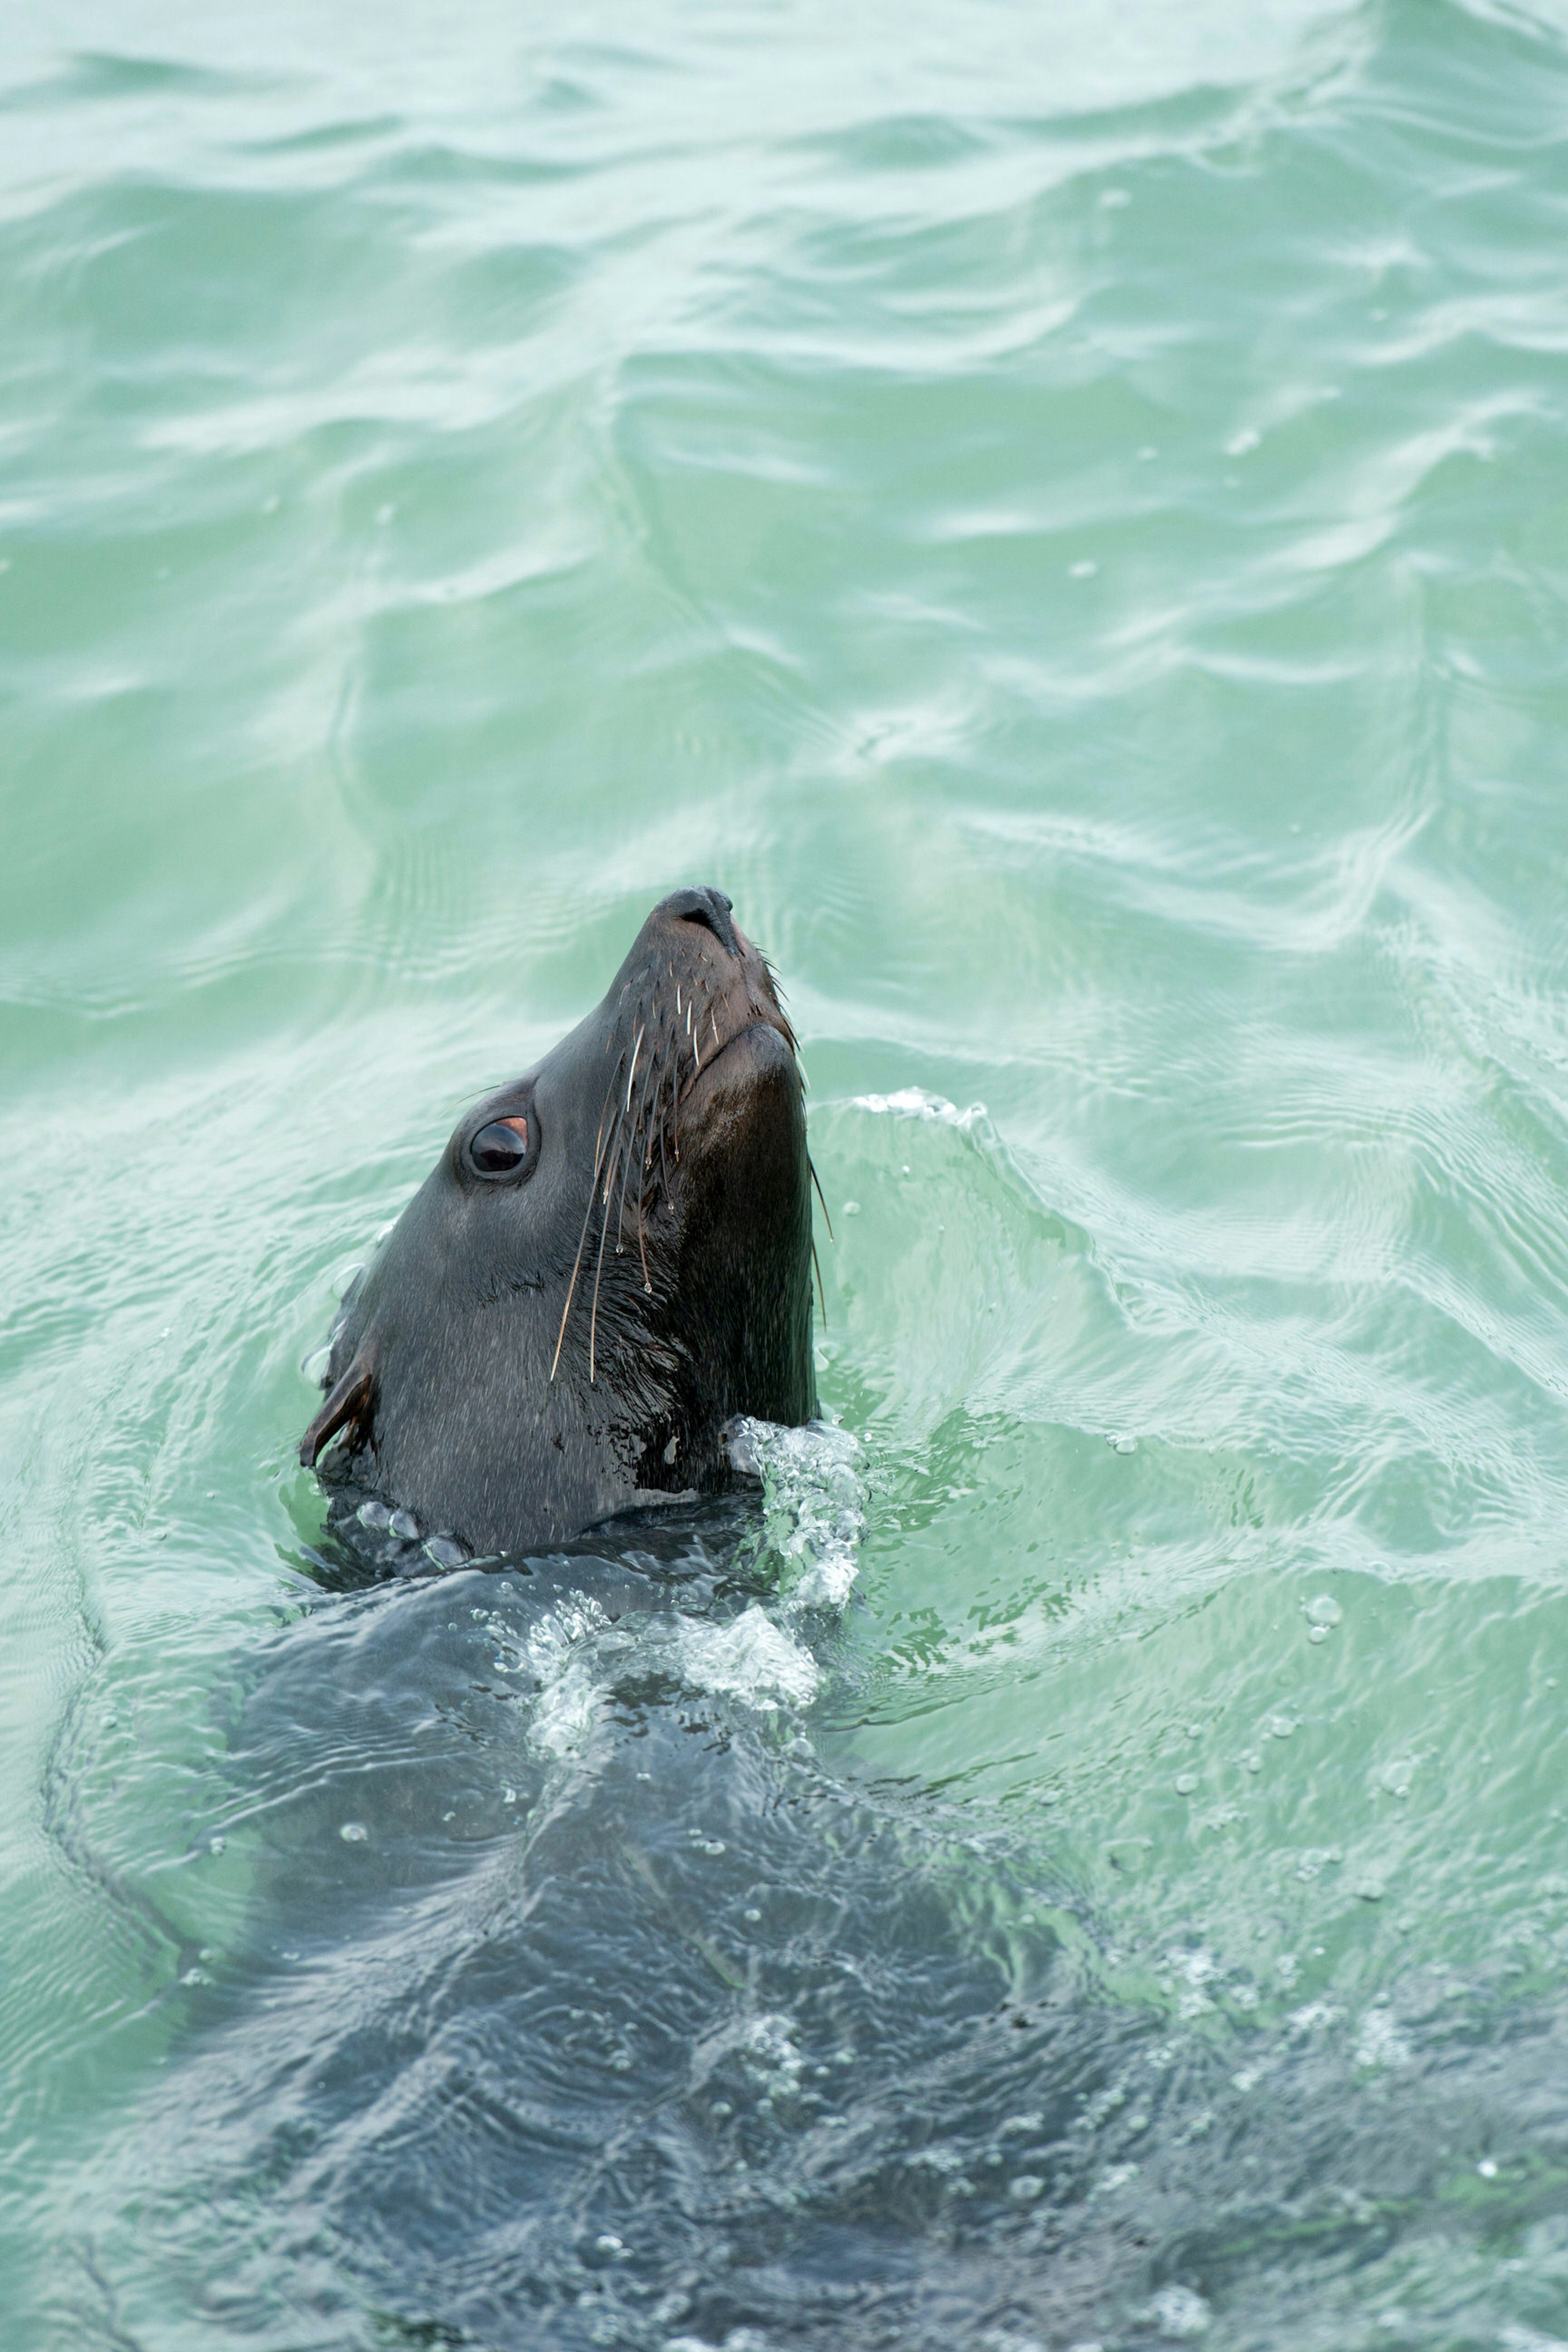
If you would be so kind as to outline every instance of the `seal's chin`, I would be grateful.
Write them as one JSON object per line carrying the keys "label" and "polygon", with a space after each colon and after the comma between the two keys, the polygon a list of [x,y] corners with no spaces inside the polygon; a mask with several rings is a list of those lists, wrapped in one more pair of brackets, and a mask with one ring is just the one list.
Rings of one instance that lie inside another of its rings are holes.
{"label": "seal's chin", "polygon": [[683,1133],[700,1144],[715,1139],[708,1131],[717,1125],[727,1130],[749,1097],[775,1097],[781,1087],[798,1089],[799,1075],[792,1042],[778,1023],[766,1017],[749,1021],[735,1030],[704,1062],[689,1081],[680,1103]]}

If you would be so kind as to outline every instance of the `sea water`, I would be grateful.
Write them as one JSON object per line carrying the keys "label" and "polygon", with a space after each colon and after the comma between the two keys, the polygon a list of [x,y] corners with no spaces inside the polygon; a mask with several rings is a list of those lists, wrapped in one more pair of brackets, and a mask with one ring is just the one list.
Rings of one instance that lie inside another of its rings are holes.
{"label": "sea water", "polygon": [[[10,2352],[340,2352],[340,2347],[1224,2347],[1549,2350],[1568,2338],[1568,17],[1555,0],[1158,0],[504,8],[13,2],[0,45],[0,2336]],[[780,968],[811,1082],[824,1431],[752,1433],[757,1496],[562,1560],[357,1581],[327,1562],[320,1492],[295,1458],[332,1304],[476,1092],[521,1069],[597,999],[654,897],[718,884]]]}

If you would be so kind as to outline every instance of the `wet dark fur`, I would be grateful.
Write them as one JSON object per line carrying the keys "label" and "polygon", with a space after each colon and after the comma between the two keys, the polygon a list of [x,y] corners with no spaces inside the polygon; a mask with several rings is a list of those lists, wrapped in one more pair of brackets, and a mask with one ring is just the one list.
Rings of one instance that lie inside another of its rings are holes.
{"label": "wet dark fur", "polygon": [[[718,1491],[730,1480],[721,1427],[735,1413],[797,1424],[816,1411],[812,1353],[810,1170],[795,1041],[764,960],[733,924],[721,893],[689,888],[654,908],[602,1003],[542,1064],[471,1109],[345,1305],[332,1341],[325,1402],[300,1446],[308,1465],[341,1433],[344,1442],[322,1474],[374,1494],[475,1549],[521,1551],[560,1542],[620,1511],[671,1494]],[[527,1121],[538,1158],[521,1179],[486,1180],[468,1156],[473,1137],[496,1120]]]}

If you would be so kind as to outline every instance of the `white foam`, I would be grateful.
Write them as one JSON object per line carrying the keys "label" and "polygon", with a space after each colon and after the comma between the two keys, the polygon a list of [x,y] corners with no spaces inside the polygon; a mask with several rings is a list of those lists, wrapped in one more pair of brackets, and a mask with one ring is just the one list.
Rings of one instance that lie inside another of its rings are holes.
{"label": "white foam", "polygon": [[949,1099],[913,1086],[888,1095],[871,1094],[854,1097],[854,1107],[874,1114],[910,1117],[942,1123],[967,1132],[988,1118],[984,1104],[976,1102],[961,1111]]}
{"label": "white foam", "polygon": [[528,1663],[540,1685],[530,1725],[530,1736],[537,1746],[561,1759],[581,1752],[607,1695],[607,1686],[595,1676],[593,1637],[608,1626],[605,1612],[591,1598],[574,1594],[549,1612],[530,1632],[526,1646]]}
{"label": "white foam", "polygon": [[858,1574],[858,1549],[866,1524],[866,1489],[859,1467],[861,1447],[850,1433],[820,1421],[795,1429],[742,1417],[731,1427],[731,1455],[738,1469],[763,1479],[768,1542],[784,1563],[784,1603],[787,1610],[842,1610]]}
{"label": "white foam", "polygon": [[725,1625],[687,1619],[679,1626],[678,1647],[681,1672],[690,1683],[711,1693],[736,1696],[756,1706],[770,1709],[783,1702],[804,1706],[815,1697],[820,1676],[812,1656],[754,1602],[738,1618]]}

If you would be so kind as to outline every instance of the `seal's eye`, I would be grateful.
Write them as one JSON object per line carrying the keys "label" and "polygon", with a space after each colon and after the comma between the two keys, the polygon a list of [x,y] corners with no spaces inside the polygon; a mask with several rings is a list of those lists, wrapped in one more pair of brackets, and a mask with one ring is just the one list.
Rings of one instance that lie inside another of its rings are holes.
{"label": "seal's eye", "polygon": [[490,1178],[509,1175],[517,1171],[529,1155],[528,1118],[521,1116],[494,1120],[478,1131],[468,1145],[470,1161],[478,1173]]}

